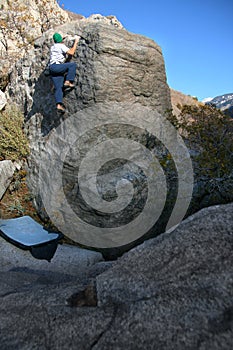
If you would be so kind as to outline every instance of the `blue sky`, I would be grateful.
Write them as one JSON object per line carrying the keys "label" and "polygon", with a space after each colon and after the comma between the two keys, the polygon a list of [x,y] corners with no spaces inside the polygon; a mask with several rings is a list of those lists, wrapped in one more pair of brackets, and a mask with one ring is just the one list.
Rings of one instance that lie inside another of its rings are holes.
{"label": "blue sky", "polygon": [[233,0],[164,0],[160,1],[152,0],[117,0],[113,1],[107,0],[61,0],[60,5],[64,5],[65,9],[81,14],[86,17],[96,13],[104,15],[115,15],[127,30],[131,32],[144,35],[152,39],[161,46],[164,57],[168,83],[170,87],[189,95],[195,96],[200,100],[205,98],[233,92]]}

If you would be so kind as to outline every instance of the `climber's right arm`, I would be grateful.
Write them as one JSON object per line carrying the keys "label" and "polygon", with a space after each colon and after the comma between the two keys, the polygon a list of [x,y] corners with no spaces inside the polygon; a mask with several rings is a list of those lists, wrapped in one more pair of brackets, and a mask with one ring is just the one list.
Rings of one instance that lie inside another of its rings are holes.
{"label": "climber's right arm", "polygon": [[77,37],[74,42],[74,43],[73,47],[68,50],[67,53],[69,55],[73,56],[76,50],[80,37]]}

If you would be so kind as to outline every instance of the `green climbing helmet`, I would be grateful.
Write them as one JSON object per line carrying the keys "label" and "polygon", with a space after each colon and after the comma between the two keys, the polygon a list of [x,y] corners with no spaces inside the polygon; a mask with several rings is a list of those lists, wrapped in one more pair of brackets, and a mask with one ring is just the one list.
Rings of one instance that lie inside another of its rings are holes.
{"label": "green climbing helmet", "polygon": [[61,43],[63,39],[61,35],[62,34],[56,33],[54,33],[53,38],[54,42],[57,43]]}

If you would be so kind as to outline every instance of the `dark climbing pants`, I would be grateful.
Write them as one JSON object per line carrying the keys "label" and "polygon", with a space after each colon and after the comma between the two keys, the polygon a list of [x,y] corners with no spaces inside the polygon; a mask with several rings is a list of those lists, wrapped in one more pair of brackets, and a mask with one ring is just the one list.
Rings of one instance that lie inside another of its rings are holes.
{"label": "dark climbing pants", "polygon": [[67,81],[74,81],[76,72],[76,63],[72,62],[66,62],[68,63],[58,64],[54,64],[50,65],[50,71],[55,90],[55,98],[56,104],[61,103],[62,103],[63,99],[63,90],[64,78],[64,74],[67,73],[66,78]]}

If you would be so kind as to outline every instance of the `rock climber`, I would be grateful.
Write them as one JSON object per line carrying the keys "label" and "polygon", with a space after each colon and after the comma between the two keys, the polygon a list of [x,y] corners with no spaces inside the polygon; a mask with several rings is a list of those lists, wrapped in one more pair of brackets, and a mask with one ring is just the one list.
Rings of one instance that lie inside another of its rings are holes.
{"label": "rock climber", "polygon": [[50,50],[50,57],[49,64],[50,74],[54,85],[55,91],[55,98],[57,109],[60,113],[65,113],[65,107],[63,103],[63,89],[70,89],[74,88],[74,81],[76,73],[76,63],[68,61],[74,54],[76,50],[80,37],[81,36],[75,36],[74,44],[72,48],[68,48],[63,42],[63,38],[61,34],[55,33],[53,36],[54,43]]}

